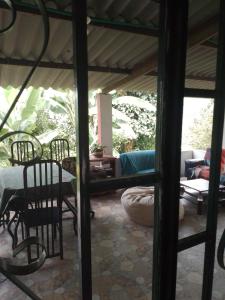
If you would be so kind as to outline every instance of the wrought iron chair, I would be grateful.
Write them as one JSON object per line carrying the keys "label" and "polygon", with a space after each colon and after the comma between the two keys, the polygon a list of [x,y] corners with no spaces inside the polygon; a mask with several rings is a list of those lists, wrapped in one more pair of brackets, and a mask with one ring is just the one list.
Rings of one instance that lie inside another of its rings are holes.
{"label": "wrought iron chair", "polygon": [[[62,160],[62,168],[64,169],[73,175],[76,176],[76,157],[67,157]],[[73,206],[67,198],[65,196],[64,201],[71,212],[72,211],[74,215],[73,221],[74,229],[75,233],[77,233],[77,205]],[[76,194],[76,184],[75,179],[72,185],[75,196]],[[91,208],[90,213],[90,215],[93,219],[95,215],[95,213]],[[94,178],[93,173],[94,172],[90,173],[90,177],[91,179]],[[104,179],[106,177],[105,175]],[[64,210],[67,211],[69,211],[68,210]],[[76,201],[75,202],[76,204]]]}
{"label": "wrought iron chair", "polygon": [[4,229],[9,222],[10,216],[10,215],[9,211],[5,211],[3,215],[0,215],[0,228],[2,225]]}
{"label": "wrought iron chair", "polygon": [[14,248],[13,253],[13,257],[17,256],[20,252],[28,247],[35,245],[41,248],[41,252],[39,257],[34,261],[30,263],[26,264],[22,263],[18,264],[18,262],[14,263],[12,259],[3,257],[0,257],[0,275],[1,273],[12,282],[19,288],[27,295],[32,299],[41,300],[34,292],[15,276],[16,275],[27,275],[32,273],[38,270],[44,264],[46,256],[46,250],[44,246],[38,237],[31,237],[24,240]]}
{"label": "wrought iron chair", "polygon": [[68,140],[63,138],[61,139],[53,139],[50,143],[50,157],[52,160],[56,160],[60,162],[61,163],[63,159],[70,156],[70,149]]}
{"label": "wrought iron chair", "polygon": [[[23,135],[22,136],[21,140],[17,140],[12,143],[11,146],[11,158],[9,158],[9,160],[14,167],[15,164],[20,165],[24,165],[28,162],[35,162],[41,160],[41,158],[43,154],[43,149],[41,144],[39,140],[33,135],[29,133],[21,131],[14,131],[16,132],[11,132],[6,135],[4,139],[8,138],[14,135],[19,136]],[[29,139],[26,139],[28,135]],[[23,137],[26,137],[25,140]]]}
{"label": "wrought iron chair", "polygon": [[[62,170],[61,166],[57,161],[47,160],[42,160],[35,163],[28,163],[24,168],[23,174],[24,180],[24,194],[22,198],[19,194],[11,198],[15,198],[13,203],[11,202],[8,209],[15,211],[15,213],[8,226],[8,230],[13,239],[13,248],[17,246],[18,237],[17,230],[20,223],[22,224],[22,236],[25,232],[25,237],[27,238],[34,235],[40,238],[46,249],[47,258],[59,256],[63,259],[63,244],[62,221]],[[39,257],[40,253],[39,247],[38,246],[35,253],[28,246],[28,263]],[[16,220],[14,232],[11,229],[11,225]],[[59,236],[57,239],[57,230],[59,232]]]}
{"label": "wrought iron chair", "polygon": [[34,145],[31,141],[26,140],[22,141],[16,141],[11,144],[11,158],[9,159],[13,167],[15,164],[19,165],[23,165],[24,163],[34,159],[35,157]]}

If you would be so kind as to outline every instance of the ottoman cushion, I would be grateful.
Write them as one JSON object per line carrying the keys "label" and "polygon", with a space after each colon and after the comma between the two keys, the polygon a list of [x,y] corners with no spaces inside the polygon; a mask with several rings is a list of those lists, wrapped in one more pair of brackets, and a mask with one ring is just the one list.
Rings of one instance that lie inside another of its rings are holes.
{"label": "ottoman cushion", "polygon": [[[128,189],[122,194],[121,201],[122,204],[129,217],[135,222],[141,225],[149,226],[153,226],[154,224],[154,187],[146,187],[139,186],[131,188]],[[184,208],[181,202],[180,204],[179,215],[179,220],[183,219],[184,215]]]}

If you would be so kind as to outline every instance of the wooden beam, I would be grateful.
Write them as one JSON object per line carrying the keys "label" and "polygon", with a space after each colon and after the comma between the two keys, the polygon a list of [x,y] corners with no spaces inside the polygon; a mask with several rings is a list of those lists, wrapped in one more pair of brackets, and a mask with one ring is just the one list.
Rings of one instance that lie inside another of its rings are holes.
{"label": "wooden beam", "polygon": [[215,90],[200,89],[190,88],[185,88],[184,91],[184,97],[199,98],[215,98]]}
{"label": "wooden beam", "polygon": [[[215,77],[202,76],[198,76],[190,74],[186,74],[185,77],[186,80],[191,80],[204,81],[215,82]],[[149,76],[158,76],[158,72],[154,71],[152,71],[146,74],[144,75]]]}
{"label": "wooden beam", "polygon": [[186,75],[185,78],[187,80],[204,81],[215,82],[215,77],[201,76],[190,75],[192,74],[188,75]]}
{"label": "wooden beam", "polygon": [[[102,91],[103,93],[107,93],[115,89],[117,89],[128,83],[133,80],[146,73],[155,70],[157,66],[158,57],[158,53],[156,52],[155,52],[140,63],[134,66],[134,67],[130,75],[120,80],[114,82],[105,87]],[[216,34],[218,30],[218,14],[210,19],[192,29],[189,33],[188,45],[188,49],[190,49],[200,44]]]}
{"label": "wooden beam", "polygon": [[[88,71],[93,72],[111,73],[116,74],[130,74],[131,70],[129,69],[114,68],[108,67],[96,66],[92,66],[88,65]],[[21,66],[32,67],[35,63],[35,61],[23,59],[7,58],[1,58],[0,56],[0,66],[1,64],[8,65]],[[44,61],[40,62],[39,67],[44,68],[69,70],[73,70],[73,64],[65,63],[47,62]]]}
{"label": "wooden beam", "polygon": [[[130,69],[113,68],[109,67],[97,66],[93,66],[89,65],[88,67],[88,71],[90,72],[109,73],[116,74],[127,75],[131,74],[132,70]],[[35,63],[35,61],[23,59],[7,58],[1,58],[0,56],[0,65],[6,65],[19,66],[32,67]],[[49,62],[41,61],[39,65],[40,68],[58,69],[65,70],[73,70],[73,64],[67,63],[63,63]],[[212,77],[205,77],[192,75],[190,74],[191,75],[186,75],[186,79],[192,80],[207,81],[214,82],[216,78]],[[148,76],[158,76],[158,74],[156,71],[152,71],[144,75]]]}

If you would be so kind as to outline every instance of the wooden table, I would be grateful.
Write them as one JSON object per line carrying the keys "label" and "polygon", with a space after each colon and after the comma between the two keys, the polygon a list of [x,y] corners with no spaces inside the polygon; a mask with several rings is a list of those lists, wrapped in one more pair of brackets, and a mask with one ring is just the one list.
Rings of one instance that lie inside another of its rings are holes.
{"label": "wooden table", "polygon": [[[202,209],[204,198],[207,197],[209,188],[209,181],[204,179],[191,179],[193,180],[188,180],[180,181],[180,185],[183,189],[181,192],[181,196],[186,199],[190,201],[190,197],[185,197],[185,193],[186,194],[196,199],[197,203],[197,214],[201,215],[202,213]],[[221,185],[220,186],[220,191],[221,191],[225,190],[225,186]]]}
{"label": "wooden table", "polygon": [[102,156],[104,157],[100,157],[90,156],[90,168],[93,167],[106,172],[108,178],[109,177],[115,177],[116,174],[115,169],[115,163],[117,158],[112,156],[106,155]]}

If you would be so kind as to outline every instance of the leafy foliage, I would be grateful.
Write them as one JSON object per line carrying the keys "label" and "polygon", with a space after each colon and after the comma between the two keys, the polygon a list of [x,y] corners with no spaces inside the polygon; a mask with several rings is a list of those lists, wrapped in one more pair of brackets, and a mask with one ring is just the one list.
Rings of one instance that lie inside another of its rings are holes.
{"label": "leafy foliage", "polygon": [[122,96],[123,97],[116,98],[117,95],[114,95],[113,104],[114,111],[113,118],[115,125],[113,129],[113,146],[116,151],[120,153],[125,151],[138,150],[155,149],[156,119],[156,106],[157,100],[155,94],[150,95],[142,93],[134,93],[128,92],[127,94]]}
{"label": "leafy foliage", "polygon": [[[14,110],[13,110],[0,134],[1,136],[9,132],[22,130],[26,132],[33,133],[37,125],[36,124],[37,119],[39,110],[43,109],[44,103],[42,96],[43,89],[33,89],[32,87],[25,90],[22,95]],[[0,88],[1,107],[0,112],[0,123],[4,119],[5,115],[19,90],[9,86],[6,89]],[[5,165],[9,164],[7,159],[10,155],[10,146],[12,142],[12,138],[15,139],[21,139],[21,134],[8,139],[1,143],[0,144],[1,165]]]}
{"label": "leafy foliage", "polygon": [[[43,90],[42,88],[36,89],[31,87],[23,92],[23,94],[9,118],[4,128],[0,134],[2,135],[10,131],[22,130],[30,133],[36,136],[43,146],[44,152],[44,158],[49,158],[49,142],[54,138],[65,138],[69,140],[72,152],[71,154],[75,156],[75,144],[76,140],[75,131],[75,109],[73,92],[68,90],[67,91]],[[114,148],[117,153],[135,149],[150,149],[154,148],[155,140],[155,121],[156,99],[155,95],[147,95],[140,93],[128,93],[125,95],[120,94],[114,95],[113,104],[113,142]],[[95,96],[95,92],[91,91],[89,95],[89,142],[92,147],[97,140],[97,113]],[[3,119],[18,91],[17,89],[10,87],[4,89],[0,88],[1,105],[0,114],[0,121]],[[9,139],[0,144],[0,153],[1,159],[6,161],[2,164],[7,164],[7,159],[10,155],[9,151],[12,140]],[[14,139],[23,139],[20,137],[14,137]]]}
{"label": "leafy foliage", "polygon": [[[48,150],[50,141],[55,138],[64,138],[69,140],[71,148],[71,155],[74,155],[75,151],[75,116],[74,99],[72,91],[68,90],[64,91],[57,91],[50,89],[44,91],[43,95],[46,101],[46,105],[42,114],[40,114],[41,118],[39,121],[40,125],[42,124],[43,128],[42,132],[37,132],[39,139],[43,145],[44,150],[45,154]],[[40,127],[37,127],[38,131]]]}
{"label": "leafy foliage", "polygon": [[95,143],[91,145],[90,149],[92,153],[96,152],[100,152],[104,150],[105,146],[102,145],[98,143]]}
{"label": "leafy foliage", "polygon": [[[16,106],[0,134],[0,136],[8,132],[19,130],[29,132],[37,137],[43,145],[45,158],[49,157],[49,142],[54,138],[65,138],[69,140],[72,155],[75,155],[75,146],[76,142],[75,127],[75,114],[74,95],[73,91],[65,90],[67,91],[43,90],[42,88],[36,89],[31,87],[23,92],[22,96]],[[115,154],[133,150],[155,149],[156,122],[156,112],[157,98],[155,94],[149,94],[129,92],[125,93],[119,92],[113,95],[112,109],[113,117],[113,146]],[[184,138],[191,147],[199,149],[204,149],[210,146],[212,126],[213,104],[213,100],[199,115],[194,121],[194,123],[189,129],[188,133]],[[97,113],[95,95],[95,91],[89,92],[89,142],[92,148],[97,141],[97,136],[98,130],[97,123]],[[8,86],[6,89],[0,88],[0,97],[1,101],[0,114],[0,123],[2,120],[19,90]],[[11,139],[0,143],[0,149],[1,165],[7,165],[10,149]],[[21,137],[14,137],[14,139]]]}
{"label": "leafy foliage", "polygon": [[212,132],[213,112],[213,101],[210,102],[201,112],[197,118],[195,118],[193,125],[190,127],[187,136],[184,138],[188,140],[188,144],[194,148],[195,149],[205,149],[209,147],[210,147],[211,141]]}

